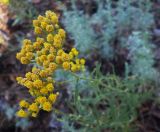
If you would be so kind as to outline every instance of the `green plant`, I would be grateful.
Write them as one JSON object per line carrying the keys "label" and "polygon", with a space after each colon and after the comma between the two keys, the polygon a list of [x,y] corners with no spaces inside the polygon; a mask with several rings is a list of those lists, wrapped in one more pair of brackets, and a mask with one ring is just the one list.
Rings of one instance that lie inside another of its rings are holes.
{"label": "green plant", "polygon": [[105,130],[110,130],[116,132],[125,132],[134,131],[134,125],[132,124],[135,120],[137,116],[137,109],[141,104],[143,102],[151,97],[151,92],[142,90],[146,84],[143,84],[139,78],[132,76],[123,79],[115,75],[107,74],[109,75],[104,75],[99,71],[100,67],[98,66],[91,74],[87,75],[83,75],[75,76],[75,84],[72,90],[73,95],[71,99],[66,101],[71,112],[69,113],[62,113],[56,112],[63,115],[59,120],[63,123],[63,130],[73,132],[77,131],[92,132],[99,132]]}
{"label": "green plant", "polygon": [[45,15],[44,16],[38,15],[37,19],[33,20],[34,32],[36,36],[35,42],[28,39],[24,39],[23,44],[23,45],[20,52],[16,54],[16,58],[23,64],[34,64],[34,67],[33,67],[31,72],[27,72],[24,77],[17,77],[17,82],[27,88],[31,96],[33,97],[32,102],[27,100],[21,100],[19,104],[20,108],[21,109],[17,112],[17,116],[22,117],[27,117],[29,116],[36,117],[40,110],[43,109],[44,111],[48,111],[48,112],[52,110],[52,106],[55,102],[59,94],[58,92],[54,93],[54,88],[55,82],[53,78],[54,72],[58,69],[62,69],[66,71],[73,72],[77,72],[83,70],[85,70],[85,59],[80,58],[78,57],[79,53],[76,48],[72,48],[69,52],[69,53],[66,52],[63,46],[65,42],[66,34],[66,32],[59,26],[59,22],[58,17],[54,12],[50,11],[46,11]]}
{"label": "green plant", "polygon": [[149,33],[145,32],[140,32],[136,31],[138,32],[133,32],[132,35],[129,36],[127,44],[129,45],[127,45],[129,52],[128,57],[131,61],[131,64],[129,65],[129,69],[131,73],[135,75],[140,77],[141,79],[146,80],[157,80],[158,76],[159,78],[159,74],[158,72],[153,66],[155,62],[154,63],[153,48],[153,43],[152,45],[149,41]]}
{"label": "green plant", "polygon": [[9,0],[9,8],[10,12],[14,15],[15,19],[14,23],[12,24],[15,25],[20,23],[21,24],[27,21],[27,20],[31,20],[37,15],[37,11],[34,7],[32,3],[27,0],[23,1],[25,0]]}
{"label": "green plant", "polygon": [[[79,10],[76,4],[77,0],[72,0],[71,3],[71,9],[63,9],[63,16],[64,16],[63,20],[63,24],[64,24],[67,31],[71,34],[71,38],[76,41],[75,42],[75,46],[78,47],[81,52],[85,53],[89,53],[94,49],[99,49],[97,50],[101,55],[102,57],[109,58],[113,58],[115,54],[114,55],[115,51],[114,48],[115,40],[118,40],[118,44],[121,45],[125,44],[127,41],[127,36],[129,36],[132,32],[133,31],[145,31],[149,29],[154,23],[154,21],[152,13],[150,13],[152,3],[148,0],[147,1],[143,0],[136,0],[134,1],[130,0],[126,1],[124,0],[114,1],[108,0],[100,1],[98,0],[92,1],[96,6],[95,5],[96,10],[93,14],[89,15],[88,13],[83,10],[85,10],[82,6],[82,10]],[[87,2],[82,1],[84,7]]]}
{"label": "green plant", "polygon": [[[148,0],[120,0],[116,1],[106,0],[93,0],[95,11],[91,14],[85,11],[85,4],[90,2],[81,1],[84,7],[81,7],[81,11],[76,5],[77,0],[71,0],[71,8],[63,9],[63,21],[62,21],[65,26],[66,30],[70,33],[71,37],[75,42],[75,46],[83,53],[88,55],[86,56],[90,56],[93,54],[93,50],[95,51],[94,54],[99,54],[103,58],[107,60],[113,60],[117,58],[117,55],[121,54],[119,49],[125,50],[127,49],[130,55],[125,54],[126,59],[121,61],[124,61],[128,66],[129,72],[133,75],[140,75],[144,80],[149,79],[153,80],[158,77],[158,73],[153,66],[154,65],[153,44],[149,41],[151,41],[149,37],[150,33],[150,29],[154,24],[154,18],[152,12],[151,13],[152,7],[152,3]],[[126,61],[128,59],[127,56],[129,56],[130,64]],[[129,43],[133,43],[130,45]]]}

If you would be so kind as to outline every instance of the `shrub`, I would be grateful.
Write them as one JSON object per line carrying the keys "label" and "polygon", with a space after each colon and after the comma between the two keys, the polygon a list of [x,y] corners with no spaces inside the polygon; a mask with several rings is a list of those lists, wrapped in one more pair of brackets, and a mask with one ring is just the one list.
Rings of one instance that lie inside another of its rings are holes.
{"label": "shrub", "polygon": [[146,32],[140,32],[136,31],[138,32],[133,32],[132,35],[129,36],[127,44],[128,44],[129,53],[128,56],[129,57],[131,61],[131,65],[129,67],[131,73],[137,76],[141,77],[141,79],[146,80],[157,80],[157,79],[159,76],[159,74],[153,66],[155,62],[154,61],[154,57],[152,51],[153,53],[153,44],[149,43],[148,38],[149,40],[149,34]]}
{"label": "shrub", "polygon": [[[70,132],[79,131],[88,131],[90,132],[95,131],[97,132],[105,130],[110,130],[116,132],[133,131],[135,126],[134,127],[133,123],[136,119],[137,115],[137,109],[141,104],[143,102],[151,97],[151,92],[147,91],[148,92],[142,92],[145,84],[142,84],[141,79],[131,76],[127,78],[123,79],[115,75],[107,74],[109,75],[103,75],[100,71],[98,67],[93,73],[88,76],[76,76],[74,80],[77,80],[74,88],[72,92],[74,94],[70,100],[67,100],[70,113],[62,113],[63,117],[59,119],[63,124],[62,126],[64,131],[72,131]],[[81,82],[83,79],[83,83]]]}
{"label": "shrub", "polygon": [[[97,49],[97,50],[101,55],[101,56],[106,58],[110,58],[114,57],[115,53],[114,44],[115,46],[115,40],[118,40],[118,45],[122,45],[127,43],[127,36],[129,36],[134,31],[145,31],[149,29],[154,23],[154,21],[152,13],[150,13],[152,3],[148,0],[138,0],[134,1],[128,0],[129,1],[122,0],[116,1],[118,2],[107,0],[109,1],[98,1],[100,0],[92,1],[94,0],[90,1],[96,4],[95,5],[96,11],[90,15],[85,12],[83,7],[79,10],[76,3],[77,1],[75,0],[71,2],[72,6],[71,5],[72,9],[65,9],[63,13],[64,18],[62,22],[64,23],[66,29],[70,34],[72,39],[75,40],[75,46],[83,53],[90,53],[93,49]],[[87,2],[82,2],[84,7]]]}

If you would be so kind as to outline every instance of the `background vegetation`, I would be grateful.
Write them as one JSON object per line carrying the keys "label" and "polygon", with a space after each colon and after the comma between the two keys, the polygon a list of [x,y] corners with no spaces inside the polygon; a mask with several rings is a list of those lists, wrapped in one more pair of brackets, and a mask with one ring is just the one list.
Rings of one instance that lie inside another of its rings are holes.
{"label": "background vegetation", "polygon": [[[1,92],[0,97],[0,131],[16,131],[28,132],[32,131],[43,132],[47,131],[68,132],[137,132],[160,131],[160,123],[159,91],[160,51],[160,17],[159,13],[160,7],[160,1],[158,0],[87,0],[33,0],[10,0],[8,4],[0,3],[0,36],[0,52],[1,53],[0,60],[0,88]],[[67,41],[65,45],[65,50],[70,49],[73,45],[79,50],[82,57],[86,58],[86,71],[76,75],[58,70],[53,76],[62,83],[56,83],[56,91],[60,91],[60,95],[55,105],[52,113],[40,112],[39,117],[35,119],[30,118],[24,119],[20,119],[15,116],[19,100],[25,97],[29,97],[27,91],[16,83],[15,78],[19,75],[25,75],[23,74],[31,68],[21,65],[15,58],[15,54],[21,47],[21,40],[26,37],[31,39],[35,36],[33,34],[32,21],[38,14],[42,14],[47,10],[51,10],[56,12],[59,16],[61,24],[67,32]]]}

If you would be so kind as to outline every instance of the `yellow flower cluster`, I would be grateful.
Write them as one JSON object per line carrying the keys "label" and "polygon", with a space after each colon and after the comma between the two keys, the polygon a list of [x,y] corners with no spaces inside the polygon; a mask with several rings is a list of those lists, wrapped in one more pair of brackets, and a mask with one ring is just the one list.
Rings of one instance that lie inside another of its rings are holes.
{"label": "yellow flower cluster", "polygon": [[9,4],[9,0],[0,0],[0,5],[1,3],[4,4]]}
{"label": "yellow flower cluster", "polygon": [[59,69],[63,69],[68,71],[75,72],[82,70],[84,70],[85,60],[86,59],[79,59],[78,56],[79,53],[76,48],[72,48],[70,52],[68,53],[64,51],[63,46],[63,45],[65,41],[66,34],[64,30],[58,25],[58,18],[56,14],[54,12],[50,11],[46,11],[45,16],[43,16],[39,15],[37,19],[33,21],[34,31],[37,37],[35,43],[30,40],[26,39],[23,41],[23,45],[21,51],[17,53],[16,57],[22,64],[26,64],[33,63],[35,62],[37,67],[33,67],[31,72],[26,73],[24,77],[17,77],[17,79],[18,83],[28,88],[29,92],[34,98],[33,102],[32,103],[26,102],[28,101],[22,100],[19,104],[21,108],[16,114],[20,117],[27,117],[29,116],[36,117],[39,111],[42,109],[45,111],[50,111],[52,110],[52,106],[55,102],[58,95],[58,93],[54,93],[54,83],[55,83],[52,77],[53,74],[55,70]]}

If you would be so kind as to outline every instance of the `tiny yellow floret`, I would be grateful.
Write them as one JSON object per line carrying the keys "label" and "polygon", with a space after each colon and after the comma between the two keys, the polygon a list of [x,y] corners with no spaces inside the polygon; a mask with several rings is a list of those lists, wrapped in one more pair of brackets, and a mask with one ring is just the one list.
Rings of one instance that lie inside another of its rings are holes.
{"label": "tiny yellow floret", "polygon": [[29,103],[24,100],[21,100],[19,104],[21,108],[28,108],[29,107]]}
{"label": "tiny yellow floret", "polygon": [[48,102],[44,102],[43,106],[43,110],[45,111],[49,111],[48,112],[52,110],[52,106],[50,102],[46,101]]}
{"label": "tiny yellow floret", "polygon": [[39,110],[39,109],[36,103],[32,103],[29,107],[28,109],[29,111],[38,112]]}
{"label": "tiny yellow floret", "polygon": [[22,109],[21,109],[17,112],[17,116],[20,117],[24,118],[28,116],[28,113]]}

